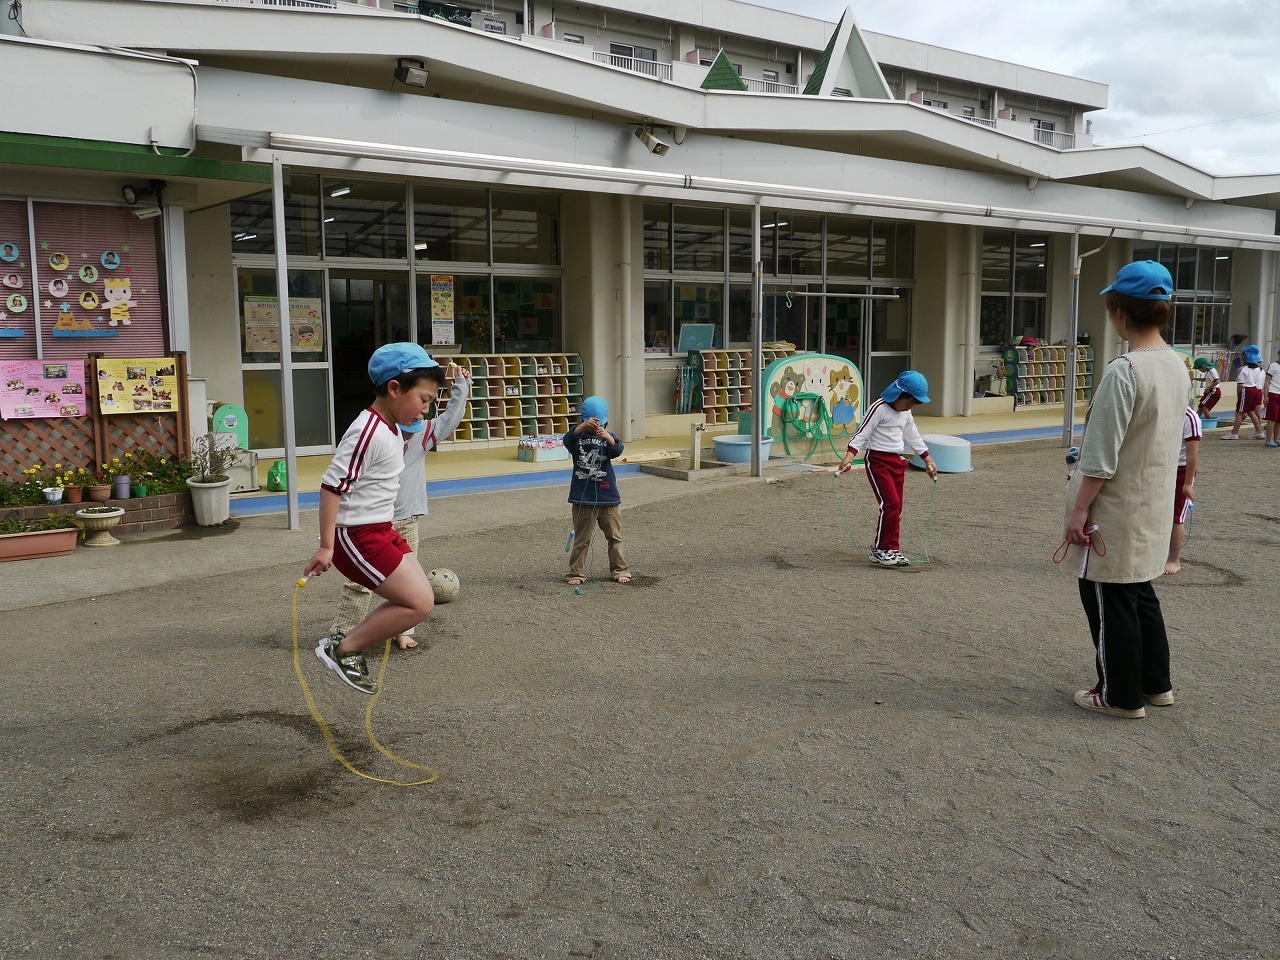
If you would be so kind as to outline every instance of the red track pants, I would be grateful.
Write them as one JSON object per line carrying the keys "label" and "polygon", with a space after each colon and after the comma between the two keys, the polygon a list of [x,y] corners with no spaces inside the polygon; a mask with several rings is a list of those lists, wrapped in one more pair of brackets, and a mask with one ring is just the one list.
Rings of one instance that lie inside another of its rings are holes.
{"label": "red track pants", "polygon": [[867,477],[879,504],[879,515],[874,548],[881,550],[896,550],[900,548],[900,524],[903,502],[904,479],[907,461],[899,454],[876,451],[867,451],[865,460]]}

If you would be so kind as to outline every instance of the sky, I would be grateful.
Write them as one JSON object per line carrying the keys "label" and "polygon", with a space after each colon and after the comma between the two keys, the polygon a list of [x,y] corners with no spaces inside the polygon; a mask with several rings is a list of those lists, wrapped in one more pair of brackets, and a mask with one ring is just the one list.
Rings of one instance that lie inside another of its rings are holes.
{"label": "sky", "polygon": [[1109,87],[1109,107],[1089,113],[1095,145],[1145,145],[1216,175],[1280,173],[1280,3],[1272,0],[949,0],[746,0],[755,4],[835,22],[850,5],[860,29],[927,43],[1103,83]]}

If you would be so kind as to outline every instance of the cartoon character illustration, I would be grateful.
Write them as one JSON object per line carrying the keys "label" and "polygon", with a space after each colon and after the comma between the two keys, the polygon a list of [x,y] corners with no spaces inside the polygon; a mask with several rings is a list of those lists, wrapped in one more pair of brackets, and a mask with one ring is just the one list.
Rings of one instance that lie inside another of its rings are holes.
{"label": "cartoon character illustration", "polygon": [[857,405],[860,398],[849,366],[838,366],[830,375],[828,394],[833,427],[847,426],[853,423]]}
{"label": "cartoon character illustration", "polygon": [[129,277],[117,277],[113,276],[104,281],[104,296],[110,310],[110,326],[131,325],[130,312],[130,306],[135,308],[139,305],[131,298],[131,285]]}
{"label": "cartoon character illustration", "polygon": [[[817,365],[809,363],[804,364],[804,392],[816,395],[825,399],[828,391],[828,377],[831,366],[828,361]],[[817,419],[813,401],[805,401],[800,416],[805,422],[811,422]]]}
{"label": "cartoon character illustration", "polygon": [[788,366],[782,370],[780,379],[768,387],[771,397],[771,414],[781,422],[784,403],[800,390],[802,380],[800,376],[792,367]]}

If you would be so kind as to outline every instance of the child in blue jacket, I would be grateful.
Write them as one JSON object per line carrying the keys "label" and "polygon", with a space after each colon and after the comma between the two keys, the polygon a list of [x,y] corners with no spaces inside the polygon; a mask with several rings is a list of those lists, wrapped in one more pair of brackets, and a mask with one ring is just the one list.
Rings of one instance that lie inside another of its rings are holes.
{"label": "child in blue jacket", "polygon": [[569,574],[566,582],[572,586],[580,586],[586,581],[586,562],[596,523],[607,540],[611,576],[617,584],[631,583],[631,575],[623,554],[620,515],[620,498],[612,461],[623,453],[623,444],[606,429],[608,410],[606,402],[599,396],[588,396],[581,405],[582,421],[565,434],[563,442],[573,462],[568,500],[573,506],[573,532]]}

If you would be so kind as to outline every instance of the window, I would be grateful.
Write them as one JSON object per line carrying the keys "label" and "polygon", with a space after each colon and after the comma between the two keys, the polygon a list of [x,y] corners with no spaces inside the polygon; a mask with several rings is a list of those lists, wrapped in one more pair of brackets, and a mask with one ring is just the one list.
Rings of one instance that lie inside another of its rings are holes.
{"label": "window", "polygon": [[1034,138],[1037,142],[1045,144],[1052,144],[1054,141],[1054,134],[1057,124],[1053,121],[1033,118],[1029,121],[1034,129]]}
{"label": "window", "polygon": [[675,206],[674,211],[674,221],[672,233],[674,260],[673,269],[677,271],[712,272],[721,273],[724,269],[724,209],[717,207],[699,207]]}
{"label": "window", "polygon": [[485,16],[483,19],[483,28],[484,32],[505,35],[507,31],[505,21]]}
{"label": "window", "polygon": [[488,198],[485,189],[460,189],[432,184],[417,184],[414,189],[414,226],[415,232],[414,255],[418,261],[468,262],[485,263],[489,262],[488,217]]}
{"label": "window", "polygon": [[1173,302],[1173,328],[1168,339],[1175,345],[1188,349],[1200,346],[1223,346],[1227,344],[1231,322],[1231,290],[1233,257],[1230,248],[1202,247],[1170,244],[1134,243],[1131,254],[1134,260],[1155,260],[1168,268],[1175,283]]}
{"label": "window", "polygon": [[949,105],[948,101],[937,99],[924,98],[922,102],[924,106],[942,110],[948,109]]}
{"label": "window", "polygon": [[521,193],[494,191],[492,195],[492,246],[494,263],[532,264],[559,265],[559,196],[549,193]]}
{"label": "window", "polygon": [[980,345],[998,347],[1013,339],[1027,336],[1044,339],[1047,309],[1047,269],[1048,235],[984,230],[982,257],[982,291],[980,305]]}
{"label": "window", "polygon": [[405,185],[398,181],[337,181],[324,179],[321,192],[323,208],[322,232],[325,257],[350,257],[392,259],[407,258]]}
{"label": "window", "polygon": [[584,35],[567,33],[563,37],[564,42],[568,43],[579,44],[579,45],[584,44]]}
{"label": "window", "polygon": [[762,71],[762,78],[765,83],[775,83],[779,82],[779,74],[777,70],[766,69]]}
{"label": "window", "polygon": [[973,118],[976,116],[974,107],[970,106],[963,106],[961,115],[966,118]]}
{"label": "window", "polygon": [[[286,248],[290,255],[316,256],[320,254],[319,177],[294,173],[285,189]],[[232,238],[232,249],[235,254],[274,254],[274,225],[272,195],[269,190],[259,194],[231,202],[230,207]]]}

